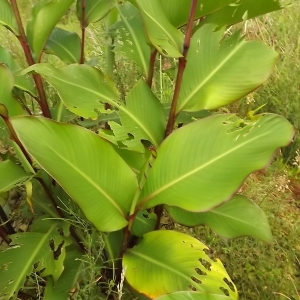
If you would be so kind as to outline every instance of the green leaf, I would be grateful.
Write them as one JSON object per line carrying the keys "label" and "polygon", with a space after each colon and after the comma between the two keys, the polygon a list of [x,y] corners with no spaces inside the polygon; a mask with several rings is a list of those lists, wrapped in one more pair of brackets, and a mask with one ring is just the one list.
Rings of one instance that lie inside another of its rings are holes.
{"label": "green leaf", "polygon": [[[140,80],[129,93],[126,99],[126,104],[119,106],[119,114],[122,126],[115,122],[108,122],[115,135],[117,141],[122,142],[129,149],[144,153],[145,149],[141,141],[144,140],[150,141],[155,147],[158,147],[164,138],[165,126],[165,115],[163,107],[159,101],[145,82],[144,80]],[[128,133],[131,133],[131,139],[129,139]]]}
{"label": "green leaf", "polygon": [[0,253],[0,294],[8,299],[14,295],[23,285],[27,277],[34,269],[34,264],[38,262],[38,268],[40,269],[47,268],[49,263],[54,261],[53,253],[49,245],[49,241],[59,235],[57,228],[58,223],[53,223],[46,233],[40,233],[30,232],[18,233],[10,236],[12,240],[11,246]]}
{"label": "green leaf", "polygon": [[73,32],[69,32],[60,28],[54,28],[45,45],[45,51],[46,53],[55,55],[67,64],[78,63],[80,62],[81,50],[81,40],[77,33]]}
{"label": "green leaf", "polygon": [[52,299],[60,300],[64,300],[69,299],[69,293],[76,285],[80,278],[81,272],[84,264],[82,258],[82,254],[78,250],[71,246],[66,248],[66,257],[64,261],[64,270],[61,275],[59,279],[55,282],[53,281],[52,277],[48,277],[43,299],[46,300],[54,300]]}
{"label": "green leaf", "polygon": [[[84,24],[86,28],[90,23],[99,21],[104,18],[115,5],[114,1],[110,0],[84,0],[85,7],[84,14]],[[78,0],[77,3],[77,16],[80,21],[82,20],[82,0]]]}
{"label": "green leaf", "polygon": [[243,0],[238,2],[235,4],[230,4],[225,7],[206,17],[204,21],[206,23],[214,23],[220,27],[227,26],[240,22],[244,20],[251,19],[261,15],[269,13],[283,8],[283,1],[279,0],[266,0],[262,1],[252,0]]}
{"label": "green leaf", "polygon": [[12,74],[7,67],[0,63],[0,103],[4,105],[8,111],[10,117],[11,116],[19,115],[23,114],[23,109],[21,104],[13,97],[12,92],[14,85],[14,78]]}
{"label": "green leaf", "polygon": [[149,64],[150,58],[150,49],[149,45],[147,45],[141,16],[137,8],[128,2],[118,7],[119,13],[121,18],[122,19],[111,28],[116,31],[115,46],[114,52],[124,52],[128,58],[135,62],[139,66],[143,72],[144,76],[148,77]]}
{"label": "green leaf", "polygon": [[69,8],[74,1],[75,0],[43,0],[42,2],[38,2],[34,7],[32,11],[32,18],[28,21],[27,26],[27,38],[30,46],[34,53],[35,61],[39,61],[42,52],[45,44],[54,27]]}
{"label": "green leaf", "polygon": [[0,193],[7,191],[8,191],[15,186],[27,180],[32,176],[26,173],[25,173],[23,169],[18,166],[13,162],[9,160],[4,161],[0,162]]}
{"label": "green leaf", "polygon": [[18,25],[17,24],[12,8],[10,4],[7,0],[1,0],[0,3],[0,24],[6,27],[12,31],[15,35],[18,35],[19,33]]}
{"label": "green leaf", "polygon": [[270,75],[279,54],[257,41],[246,42],[245,40],[239,38],[239,32],[220,42],[223,36],[223,30],[215,31],[215,24],[208,24],[201,27],[193,36],[187,58],[187,63],[183,78],[182,86],[179,97],[178,104],[176,110],[178,114],[181,110],[190,111],[195,111],[205,109],[209,110],[224,106],[232,102],[241,98],[261,85]]}
{"label": "green leaf", "polygon": [[91,66],[85,65],[69,65],[61,69],[56,69],[50,64],[43,63],[34,65],[26,69],[25,72],[29,72],[34,71],[41,74],[57,91],[62,101],[70,111],[85,118],[97,119],[97,110],[105,112],[103,103],[108,102],[112,104],[118,105],[118,99],[119,97],[113,81],[107,77],[99,70]]}
{"label": "green leaf", "polygon": [[218,234],[226,238],[235,238],[243,236],[252,236],[267,242],[272,242],[272,233],[265,214],[261,208],[253,202],[244,196],[240,195],[235,195],[232,199],[218,207],[214,208],[210,211],[201,213],[196,213],[185,211],[177,207],[168,207],[167,209],[170,215],[175,222],[188,226],[196,226],[201,224],[205,224],[209,226]]}
{"label": "green leaf", "polygon": [[153,213],[150,213],[145,210],[141,211],[139,211],[134,221],[131,233],[136,236],[141,237],[145,234],[154,230],[157,220],[157,215]]}
{"label": "green leaf", "polygon": [[162,54],[169,57],[181,57],[183,48],[183,41],[184,37],[182,33],[173,26],[167,18],[163,10],[160,0],[153,0],[149,1],[139,0],[135,0],[138,6],[143,19],[147,36],[151,42],[154,47]]}
{"label": "green leaf", "polygon": [[14,81],[14,86],[20,89],[29,93],[34,96],[36,96],[36,92],[32,78],[24,75],[22,76],[19,74],[22,69],[18,62],[14,59],[10,51],[0,46],[0,62],[6,65],[10,70],[13,73],[15,82]]}
{"label": "green leaf", "polygon": [[[57,123],[48,119],[40,117],[17,117],[10,120],[20,140],[26,149],[42,168],[46,170],[62,187],[79,206],[82,210],[89,221],[93,223],[98,230],[106,232],[115,231],[126,226],[127,222],[126,218],[129,212],[132,200],[137,188],[137,182],[134,173],[130,168],[113,149],[110,144],[92,132],[78,126],[69,124]],[[40,146],[41,142],[43,144],[42,152]],[[40,143],[36,143],[37,139]]]}
{"label": "green leaf", "polygon": [[231,300],[236,298],[229,297],[224,295],[213,294],[209,293],[197,292],[177,292],[165,295],[164,295],[155,299],[156,300]]}
{"label": "green leaf", "polygon": [[[163,230],[145,234],[143,239],[140,244],[129,250],[125,253],[123,260],[123,267],[125,270],[125,277],[130,285],[139,292],[151,298],[159,297],[165,294],[180,291],[198,291],[217,294],[224,295],[220,288],[226,289],[233,300],[237,298],[237,293],[235,288],[222,264],[219,260],[213,261],[205,252],[209,250],[203,243],[192,237],[179,232]],[[230,284],[226,284],[225,277]]]}
{"label": "green leaf", "polygon": [[238,123],[232,114],[223,114],[202,119],[189,124],[173,132],[162,144],[157,150],[157,155],[144,187],[141,193],[139,208],[149,208],[161,204],[179,207],[189,211],[199,212],[209,210],[232,198],[233,194],[237,191],[244,180],[249,174],[266,166],[272,157],[276,149],[289,143],[294,135],[294,128],[287,120],[280,116],[271,114],[261,115],[258,119],[248,123]]}
{"label": "green leaf", "polygon": [[[160,0],[163,10],[167,17],[174,27],[178,28],[183,26],[183,25],[187,24],[189,17],[191,6],[192,0]],[[205,0],[198,3],[195,12],[195,20],[207,15],[213,13],[223,7],[233,2],[232,0],[219,0],[217,1]]]}

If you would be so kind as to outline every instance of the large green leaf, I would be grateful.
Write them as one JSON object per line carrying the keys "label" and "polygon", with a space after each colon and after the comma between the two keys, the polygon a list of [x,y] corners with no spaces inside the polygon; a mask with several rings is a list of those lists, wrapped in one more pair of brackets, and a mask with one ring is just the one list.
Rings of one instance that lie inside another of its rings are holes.
{"label": "large green leaf", "polygon": [[[206,252],[208,249],[203,243],[192,237],[182,233],[163,230],[165,231],[156,231],[145,234],[141,243],[125,253],[123,260],[123,267],[125,270],[125,277],[130,285],[139,292],[151,298],[158,297],[168,293],[179,291],[198,291],[225,295],[220,288],[227,290],[232,299],[237,299],[237,292],[226,271],[220,261],[210,259]],[[230,286],[223,280],[225,279],[230,282]]]}
{"label": "large green leaf", "polygon": [[257,41],[246,42],[245,40],[239,38],[239,32],[220,42],[223,35],[223,30],[215,31],[215,24],[208,24],[201,27],[193,36],[187,58],[187,65],[183,76],[183,80],[176,111],[178,113],[183,110],[190,111],[195,111],[205,109],[209,110],[224,106],[244,96],[258,87],[266,80],[271,73],[277,58],[279,54]]}
{"label": "large green leaf", "polygon": [[210,15],[205,18],[204,22],[209,23],[213,23],[219,25],[220,27],[224,26],[228,26],[242,21],[248,19],[254,18],[261,15],[266,14],[273,11],[279,10],[283,8],[283,0],[266,0],[262,1],[252,0],[240,0],[225,7]]}
{"label": "large green leaf", "polygon": [[252,236],[267,242],[272,242],[272,234],[266,216],[261,208],[244,196],[240,195],[236,195],[227,202],[207,212],[197,213],[185,211],[177,207],[169,207],[167,208],[170,215],[176,222],[188,226],[196,226],[201,224],[205,224],[209,226],[218,234],[226,238],[235,238],[243,236]]}
{"label": "large green leaf", "polygon": [[172,206],[177,206],[186,210],[197,212],[209,210],[225,201],[229,200],[238,189],[246,177],[252,172],[266,166],[269,162],[277,148],[289,144],[294,134],[294,128],[287,120],[280,116],[270,114],[257,116],[258,119],[248,123],[238,123],[232,114],[224,114],[206,118],[187,125],[173,132],[162,144],[157,150],[157,157],[149,174],[140,198],[140,207],[148,208],[161,204],[166,204]]}
{"label": "large green leaf", "polygon": [[10,299],[23,285],[27,277],[34,269],[34,264],[38,262],[38,267],[39,269],[48,267],[47,263],[53,263],[54,259],[53,252],[49,245],[49,241],[59,235],[57,228],[58,223],[53,223],[49,228],[47,232],[43,233],[30,232],[18,233],[10,236],[12,240],[11,246],[0,253],[0,294],[8,299]]}
{"label": "large green leaf", "polygon": [[102,103],[108,102],[112,104],[118,105],[118,100],[119,96],[112,80],[105,76],[100,70],[88,65],[69,65],[61,69],[56,69],[50,64],[37,64],[30,67],[25,70],[27,72],[34,71],[41,74],[57,91],[62,101],[70,111],[85,118],[97,119],[97,110],[104,111],[104,104]]}
{"label": "large green leaf", "polygon": [[[187,24],[189,17],[191,6],[192,0],[160,0],[163,9],[169,21],[177,28]],[[214,12],[233,2],[232,0],[219,0],[215,1],[207,0],[199,1],[196,8],[195,13],[195,19],[199,19],[200,17],[205,16]]]}
{"label": "large green leaf", "polygon": [[68,247],[66,253],[66,257],[64,263],[64,270],[59,279],[55,283],[52,277],[48,277],[43,299],[46,300],[64,300],[69,299],[69,293],[76,285],[81,275],[84,263],[82,258],[82,254],[78,250],[73,247]]}
{"label": "large green leaf", "polygon": [[9,160],[4,161],[0,162],[0,193],[7,191],[8,191],[15,186],[29,179],[31,175],[25,173],[23,169],[22,169],[13,162]]}
{"label": "large green leaf", "polygon": [[176,293],[167,294],[157,298],[154,300],[231,300],[236,298],[228,297],[229,296],[215,294],[202,292],[174,292]]}
{"label": "large green leaf", "polygon": [[25,75],[21,75],[19,74],[22,69],[18,62],[14,59],[10,51],[0,46],[0,63],[4,63],[11,71],[13,73],[15,82],[14,81],[14,86],[35,96],[36,96],[36,92],[32,78]]}
{"label": "large green leaf", "polygon": [[10,4],[7,0],[1,0],[0,3],[0,25],[2,25],[8,28],[16,35],[18,35],[19,31],[18,27],[12,8]]}
{"label": "large green leaf", "polygon": [[68,64],[75,63],[79,63],[81,54],[81,42],[80,38],[77,33],[73,32],[69,32],[60,28],[54,28],[45,45],[45,52],[47,53],[56,55],[58,57],[64,62]]}
{"label": "large green leaf", "polygon": [[43,0],[35,5],[32,11],[32,18],[28,21],[27,26],[27,38],[30,46],[34,54],[35,61],[39,61],[42,51],[47,40],[53,29],[58,22],[61,18],[66,12],[74,1],[75,0]]}
{"label": "large green leaf", "polygon": [[[117,140],[121,142],[130,149],[140,152],[145,152],[145,148],[141,142],[143,140],[151,141],[154,146],[158,147],[164,138],[165,124],[165,116],[163,107],[159,101],[154,95],[146,83],[142,80],[140,80],[129,93],[126,99],[126,105],[119,106],[119,114],[122,126],[115,122],[108,122]],[[130,140],[128,136],[129,132],[133,136]]]}
{"label": "large green leaf", "polygon": [[118,7],[119,12],[121,20],[112,27],[116,32],[115,43],[115,47],[114,51],[123,52],[140,67],[146,77],[148,76],[149,63],[150,59],[150,49],[149,45],[147,45],[142,21],[141,16],[137,8],[128,2]]}
{"label": "large green leaf", "polygon": [[21,104],[13,97],[12,93],[14,86],[14,78],[12,74],[8,68],[3,64],[0,63],[0,103],[4,105],[8,111],[10,117],[11,116],[20,115],[24,112]]}
{"label": "large green leaf", "polygon": [[[84,0],[84,24],[86,28],[90,23],[99,21],[100,20],[105,17],[108,13],[115,5],[114,1],[110,0]],[[79,20],[82,20],[82,4],[83,0],[77,0],[77,16]]]}
{"label": "large green leaf", "polygon": [[167,18],[163,10],[160,0],[153,0],[149,1],[139,0],[135,0],[138,6],[142,16],[144,23],[147,36],[151,42],[154,47],[162,54],[166,56],[173,57],[181,57],[183,48],[183,41],[184,37],[182,33],[173,26]]}
{"label": "large green leaf", "polygon": [[54,178],[80,207],[89,221],[93,223],[98,230],[103,231],[115,231],[124,227],[127,223],[126,217],[129,212],[130,206],[137,187],[136,177],[130,168],[113,149],[110,144],[93,133],[85,129],[75,125],[59,123],[40,117],[17,117],[10,120],[20,140],[26,149],[38,163],[44,169]]}

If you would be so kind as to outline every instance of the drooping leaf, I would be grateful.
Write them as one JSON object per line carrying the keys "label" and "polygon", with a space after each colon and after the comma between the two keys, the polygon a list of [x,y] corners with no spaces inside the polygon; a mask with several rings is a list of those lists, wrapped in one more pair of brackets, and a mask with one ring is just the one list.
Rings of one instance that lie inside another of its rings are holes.
{"label": "drooping leaf", "polygon": [[[114,1],[110,0],[84,0],[85,7],[84,10],[84,24],[86,28],[90,23],[99,21],[107,15],[108,13],[115,5]],[[77,0],[77,16],[80,21],[81,21],[83,16],[82,11],[82,0]]]}
{"label": "drooping leaf", "polygon": [[135,219],[132,229],[131,233],[136,236],[141,237],[145,234],[154,230],[157,220],[157,215],[153,213],[150,213],[145,210],[143,211],[139,211]]}
{"label": "drooping leaf", "polygon": [[235,3],[233,1],[228,5],[219,10],[212,14],[206,17],[204,21],[206,23],[212,23],[216,24],[220,27],[227,26],[240,22],[244,20],[251,19],[264,14],[278,10],[283,9],[283,1],[279,0],[266,0],[262,1],[250,0],[241,0]]}
{"label": "drooping leaf", "polygon": [[236,195],[227,202],[207,212],[197,213],[189,212],[176,207],[169,207],[167,208],[170,215],[176,222],[188,226],[196,226],[201,224],[205,224],[209,226],[218,234],[226,238],[235,238],[243,236],[252,236],[267,242],[272,242],[272,234],[266,216],[261,208],[253,202],[244,196],[240,195]]}
{"label": "drooping leaf", "polygon": [[279,54],[257,41],[247,42],[239,38],[239,32],[220,42],[223,35],[223,30],[215,31],[215,24],[208,24],[201,27],[193,36],[187,58],[187,63],[183,78],[182,86],[179,97],[178,104],[176,110],[178,114],[181,110],[190,111],[195,111],[205,109],[209,110],[224,106],[232,102],[241,98],[260,86],[270,75]]}
{"label": "drooping leaf", "polygon": [[43,0],[35,5],[32,11],[32,18],[28,21],[27,26],[27,38],[34,55],[35,61],[39,61],[42,52],[45,44],[54,27],[69,8],[74,1],[75,0]]}
{"label": "drooping leaf", "polygon": [[31,175],[24,172],[24,170],[19,166],[18,166],[13,162],[9,160],[4,161],[0,162],[0,193],[2,193],[6,191],[8,191],[15,186],[29,179]]}
{"label": "drooping leaf", "polygon": [[0,103],[4,105],[6,108],[10,117],[11,116],[19,115],[23,114],[23,109],[21,104],[13,97],[12,92],[14,85],[14,78],[12,74],[7,67],[0,63]]}
{"label": "drooping leaf", "polygon": [[[46,170],[63,188],[80,207],[89,221],[93,223],[98,230],[106,232],[115,231],[124,227],[127,223],[126,218],[129,211],[132,199],[137,187],[137,183],[134,173],[130,168],[119,156],[113,149],[111,145],[92,132],[75,125],[59,123],[40,117],[17,117],[10,120],[20,140],[26,149],[42,168]],[[42,152],[40,146],[41,142],[43,145]],[[40,142],[36,143],[38,139]]]}
{"label": "drooping leaf", "polygon": [[139,0],[135,0],[138,6],[143,19],[146,32],[147,36],[151,42],[154,47],[162,54],[169,57],[182,57],[183,38],[183,34],[172,25],[166,16],[163,10],[160,0],[153,0],[149,1]]}
{"label": "drooping leaf", "polygon": [[103,103],[107,102],[118,105],[118,94],[116,89],[112,80],[107,77],[100,71],[92,66],[84,65],[69,65],[61,69],[56,69],[50,64],[36,64],[26,69],[25,72],[29,72],[34,71],[41,74],[57,91],[62,101],[70,111],[85,118],[96,119],[98,115],[96,110],[105,111]]}
{"label": "drooping leaf", "polygon": [[61,300],[65,300],[69,298],[69,294],[72,289],[76,286],[76,284],[80,279],[81,272],[83,268],[84,263],[82,259],[82,254],[78,250],[71,246],[67,248],[66,257],[64,261],[64,270],[59,278],[55,283],[51,276],[48,277],[43,299],[46,300],[54,300],[52,299]]}
{"label": "drooping leaf", "polygon": [[156,300],[232,300],[236,298],[228,297],[229,296],[215,294],[202,292],[176,292],[170,294],[164,295],[155,299]]}
{"label": "drooping leaf", "polygon": [[0,63],[2,63],[6,65],[14,75],[14,86],[35,96],[36,96],[36,92],[32,78],[24,75],[22,76],[19,74],[22,69],[18,62],[14,59],[10,51],[0,46]]}
{"label": "drooping leaf", "polygon": [[[163,10],[167,17],[174,27],[178,28],[188,23],[192,0],[160,0]],[[233,2],[232,0],[219,0],[217,1],[205,0],[198,3],[195,12],[195,18],[193,19],[198,19],[214,12]]]}
{"label": "drooping leaf", "polygon": [[[237,293],[235,288],[222,264],[219,260],[214,261],[205,253],[208,249],[203,243],[192,237],[179,232],[163,230],[145,234],[143,239],[140,244],[128,250],[125,254],[123,260],[123,267],[125,270],[125,277],[130,285],[139,292],[151,298],[159,297],[165,294],[180,291],[198,291],[225,295],[220,288],[227,290],[232,299],[237,299]],[[230,285],[223,280],[226,278]]]}
{"label": "drooping leaf", "polygon": [[224,114],[205,118],[187,125],[173,132],[162,144],[157,150],[157,156],[141,194],[139,208],[149,208],[161,204],[179,207],[189,211],[199,212],[209,210],[232,198],[246,177],[252,172],[263,168],[268,164],[277,148],[287,145],[291,140],[294,134],[293,126],[281,116],[270,114],[258,116],[258,119],[247,124],[236,120],[232,114]]}
{"label": "drooping leaf", "polygon": [[18,27],[12,8],[10,4],[7,0],[1,0],[0,3],[0,25],[2,25],[8,28],[16,35],[18,35],[19,31]]}
{"label": "drooping leaf", "polygon": [[34,269],[34,264],[38,262],[38,267],[47,269],[48,267],[47,263],[54,261],[53,253],[49,245],[49,241],[59,234],[57,230],[58,223],[53,223],[46,233],[27,232],[14,234],[10,236],[12,240],[11,246],[0,253],[0,295],[7,298],[4,299],[10,299],[23,285],[27,277]]}
{"label": "drooping leaf", "polygon": [[81,54],[81,40],[77,33],[73,32],[69,32],[65,30],[58,27],[55,27],[52,32],[47,41],[45,45],[45,52],[51,54],[55,55],[59,58],[64,62],[68,64],[75,63],[79,63]]}
{"label": "drooping leaf", "polygon": [[[144,153],[145,149],[141,142],[143,140],[149,141],[156,147],[158,147],[164,138],[165,126],[165,116],[163,107],[159,101],[154,95],[146,83],[142,80],[140,80],[129,93],[126,99],[126,105],[119,106],[119,114],[122,126],[115,122],[108,122],[115,135],[117,141],[121,142],[129,148],[129,149]],[[132,134],[130,140],[129,138],[128,133]]]}
{"label": "drooping leaf", "polygon": [[124,52],[128,58],[129,58],[133,61],[140,67],[143,72],[144,76],[148,76],[149,63],[150,59],[150,49],[149,45],[147,45],[141,16],[137,8],[128,2],[118,7],[119,12],[120,14],[121,20],[112,27],[116,32],[115,43],[115,47],[114,51],[119,52]]}

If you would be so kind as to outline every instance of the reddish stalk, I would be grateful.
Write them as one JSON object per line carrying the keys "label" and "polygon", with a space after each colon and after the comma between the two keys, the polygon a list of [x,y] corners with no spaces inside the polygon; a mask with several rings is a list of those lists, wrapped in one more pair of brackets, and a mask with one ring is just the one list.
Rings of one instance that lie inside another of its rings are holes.
{"label": "reddish stalk", "polygon": [[155,60],[157,53],[157,49],[155,49],[151,54],[150,59],[148,75],[147,82],[148,85],[151,89],[153,78],[154,72],[154,68]]}
{"label": "reddish stalk", "polygon": [[[32,55],[31,50],[28,44],[20,14],[16,0],[10,0],[11,4],[17,23],[19,31],[19,34],[15,37],[17,37],[23,49],[27,62],[29,66],[30,66],[36,63],[35,62]],[[33,74],[33,77],[39,97],[37,101],[38,101],[44,117],[51,118],[51,114],[49,108],[46,97],[41,76],[38,74]]]}
{"label": "reddish stalk", "polygon": [[85,57],[84,53],[85,45],[85,30],[86,26],[85,21],[85,17],[86,1],[84,0],[82,0],[82,4],[81,8],[82,12],[81,25],[81,51],[80,64],[84,64]]}
{"label": "reddish stalk", "polygon": [[[165,133],[165,138],[169,136],[173,131],[177,116],[176,111],[178,100],[182,82],[184,72],[186,65],[186,59],[187,55],[190,45],[190,39],[191,39],[194,20],[195,11],[197,6],[197,0],[193,0],[191,6],[190,12],[183,48],[183,56],[179,58],[179,63],[174,92],[168,121]],[[155,207],[154,212],[157,216],[157,221],[155,229],[157,230],[160,228],[160,224],[161,218],[163,214],[164,207],[163,205],[159,205]]]}

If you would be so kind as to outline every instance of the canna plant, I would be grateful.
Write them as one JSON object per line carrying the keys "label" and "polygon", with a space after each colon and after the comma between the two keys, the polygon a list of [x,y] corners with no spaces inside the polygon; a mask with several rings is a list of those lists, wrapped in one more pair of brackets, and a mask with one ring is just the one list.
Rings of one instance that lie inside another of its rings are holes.
{"label": "canna plant", "polygon": [[[0,92],[1,138],[6,150],[1,152],[0,173],[0,197],[5,200],[12,191],[21,190],[31,211],[27,230],[14,229],[10,218],[1,205],[1,237],[6,246],[0,254],[0,299],[36,299],[38,293],[44,299],[75,299],[83,287],[87,275],[86,260],[88,254],[98,258],[93,262],[97,277],[93,278],[95,289],[86,299],[102,299],[215,300],[238,299],[238,293],[221,262],[211,256],[208,247],[192,236],[162,226],[165,218],[191,228],[205,223],[224,238],[235,238],[248,235],[267,242],[272,242],[271,231],[264,213],[256,204],[238,192],[248,174],[267,166],[278,148],[288,145],[294,134],[293,126],[281,116],[272,114],[251,114],[245,119],[218,109],[238,100],[263,84],[270,74],[278,56],[276,52],[257,41],[246,41],[239,30],[228,30],[234,24],[283,8],[281,1],[229,0],[134,0],[128,1],[98,0],[46,0],[37,2],[25,27],[16,0],[0,0],[0,23],[18,39],[28,65],[24,70],[8,49],[0,47]],[[163,58],[174,66],[169,78],[174,82],[173,96],[167,104],[160,101],[154,80],[160,71],[157,62]],[[100,40],[105,62],[99,64],[93,59],[87,60],[87,28],[95,21],[105,34]],[[58,24],[65,14],[76,10],[80,28],[79,32],[69,32]],[[118,68],[117,61],[127,58],[136,71]],[[130,75],[131,86],[121,85]]]}

